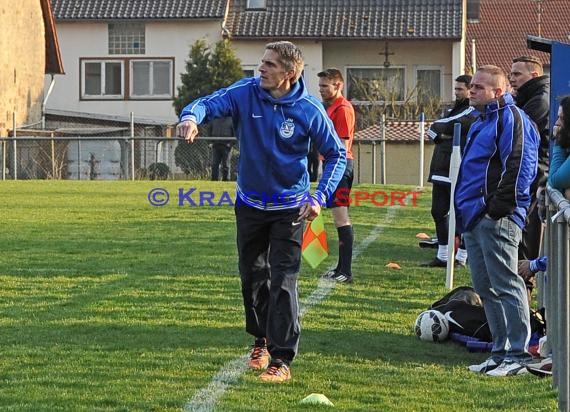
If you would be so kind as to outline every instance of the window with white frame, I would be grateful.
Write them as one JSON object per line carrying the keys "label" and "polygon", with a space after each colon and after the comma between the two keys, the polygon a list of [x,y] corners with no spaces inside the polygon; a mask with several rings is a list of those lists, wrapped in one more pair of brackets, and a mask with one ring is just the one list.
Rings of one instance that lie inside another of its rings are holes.
{"label": "window with white frame", "polygon": [[172,97],[173,79],[172,80],[173,66],[172,60],[130,60],[130,96],[133,98],[150,97],[155,98],[161,97],[168,98]]}
{"label": "window with white frame", "polygon": [[257,66],[253,65],[246,65],[241,67],[244,73],[244,77],[253,77],[259,74],[257,68]]}
{"label": "window with white frame", "polygon": [[441,103],[441,83],[442,71],[440,67],[419,66],[416,70],[417,103],[422,105],[437,104]]}
{"label": "window with white frame", "polygon": [[347,98],[355,103],[382,102],[388,101],[393,102],[405,101],[405,67],[351,67],[347,69]]}
{"label": "window with white frame", "polygon": [[265,10],[266,8],[266,0],[247,0],[246,7],[247,10]]}
{"label": "window with white frame", "polygon": [[124,97],[124,89],[123,85],[124,69],[123,61],[117,60],[83,60],[81,64],[82,81],[81,94],[83,98],[96,98],[119,99]]}
{"label": "window with white frame", "polygon": [[174,78],[174,58],[138,59],[127,58],[121,59],[89,59],[82,59],[80,64],[81,72],[81,99],[136,99],[140,100],[167,99],[173,98]]}
{"label": "window with white frame", "polygon": [[108,24],[108,51],[110,55],[125,54],[145,54],[145,27],[144,23],[123,22],[117,22]]}

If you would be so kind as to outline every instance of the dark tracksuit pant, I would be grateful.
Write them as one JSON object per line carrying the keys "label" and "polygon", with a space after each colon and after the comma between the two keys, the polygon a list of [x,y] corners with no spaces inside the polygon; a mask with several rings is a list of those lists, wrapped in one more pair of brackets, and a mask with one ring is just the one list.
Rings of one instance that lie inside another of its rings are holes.
{"label": "dark tracksuit pant", "polygon": [[220,180],[219,179],[220,168],[221,169],[222,181],[230,181],[230,163],[231,147],[226,144],[220,143],[214,143],[212,148],[213,152],[212,157],[212,169],[211,180],[216,181]]}
{"label": "dark tracksuit pant", "polygon": [[446,184],[434,183],[432,193],[432,203],[431,212],[435,225],[438,242],[439,245],[448,245],[448,218],[450,207],[451,186]]}
{"label": "dark tracksuit pant", "polygon": [[299,310],[297,280],[300,268],[303,228],[304,224],[295,222],[299,212],[298,208],[281,211],[264,211],[242,204],[235,207],[237,230],[237,242],[239,261],[239,268],[245,312],[246,331],[257,338],[267,337],[268,350],[273,358],[278,358],[289,364],[297,353],[300,332]]}
{"label": "dark tracksuit pant", "polygon": [[[449,225],[448,220],[450,208],[451,196],[451,185],[434,183],[432,193],[432,205],[431,212],[436,228],[436,235],[438,239],[438,245],[444,246],[448,244]],[[461,249],[465,249],[464,241],[461,238],[460,247]]]}

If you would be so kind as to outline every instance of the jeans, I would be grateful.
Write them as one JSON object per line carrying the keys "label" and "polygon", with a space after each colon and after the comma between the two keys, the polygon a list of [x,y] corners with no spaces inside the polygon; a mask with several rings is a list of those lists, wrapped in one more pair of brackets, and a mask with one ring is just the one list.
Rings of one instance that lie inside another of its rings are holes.
{"label": "jeans", "polygon": [[528,352],[528,346],[530,335],[529,303],[525,285],[523,280],[518,274],[518,248],[522,233],[521,228],[507,217],[495,221],[486,215],[476,225],[471,231],[464,233],[464,238],[469,256],[469,263],[473,286],[475,290],[481,297],[493,339],[492,357],[499,359],[506,359],[524,363],[530,360],[531,356]]}

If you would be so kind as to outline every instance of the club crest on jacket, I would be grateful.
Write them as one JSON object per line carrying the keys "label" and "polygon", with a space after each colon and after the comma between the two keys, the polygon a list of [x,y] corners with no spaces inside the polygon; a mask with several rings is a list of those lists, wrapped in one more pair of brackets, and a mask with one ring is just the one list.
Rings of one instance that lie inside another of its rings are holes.
{"label": "club crest on jacket", "polygon": [[280,129],[280,136],[286,139],[293,137],[295,126],[292,119],[289,118],[282,123]]}

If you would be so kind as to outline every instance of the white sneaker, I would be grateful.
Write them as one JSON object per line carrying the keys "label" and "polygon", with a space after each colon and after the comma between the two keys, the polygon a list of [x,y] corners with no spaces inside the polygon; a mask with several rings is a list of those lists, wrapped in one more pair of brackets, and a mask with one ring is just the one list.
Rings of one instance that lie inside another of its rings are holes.
{"label": "white sneaker", "polygon": [[499,366],[494,369],[490,371],[486,372],[487,375],[497,377],[512,376],[525,374],[529,372],[525,365],[512,360],[504,360]]}
{"label": "white sneaker", "polygon": [[526,368],[527,368],[529,372],[535,375],[543,377],[552,375],[552,357],[548,357],[537,361],[526,364]]}
{"label": "white sneaker", "polygon": [[489,358],[480,364],[471,365],[468,367],[469,371],[476,373],[485,373],[493,370],[499,366],[501,364],[496,361],[496,360],[492,358]]}

